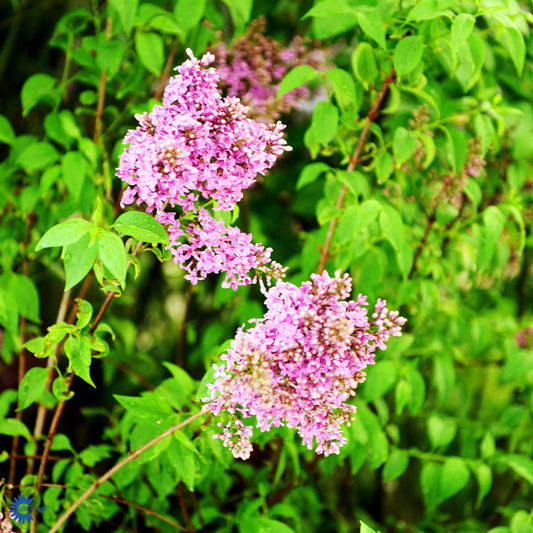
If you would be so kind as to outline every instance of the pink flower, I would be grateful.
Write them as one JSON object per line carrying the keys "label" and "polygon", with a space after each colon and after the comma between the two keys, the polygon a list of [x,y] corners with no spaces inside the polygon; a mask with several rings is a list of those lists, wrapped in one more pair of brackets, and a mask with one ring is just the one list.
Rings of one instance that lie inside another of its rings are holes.
{"label": "pink flower", "polygon": [[266,313],[263,318],[250,321],[255,325],[247,330],[240,328],[229,350],[220,358],[225,362],[223,366],[216,365],[216,381],[210,386],[211,394],[205,399],[206,408],[216,415],[227,412],[230,419],[224,433],[216,435],[239,457],[249,456],[251,431],[242,430],[242,419],[254,416],[259,431],[267,431],[272,427],[286,426],[296,428],[305,445],[320,454],[338,453],[340,448],[347,440],[342,434],[342,425],[350,422],[356,408],[347,402],[355,393],[357,387],[365,378],[364,370],[368,364],[373,364],[376,348],[384,350],[390,336],[401,336],[401,326],[407,321],[395,311],[389,312],[384,301],[379,299],[371,319],[367,317],[366,297],[360,295],[356,301],[350,300],[351,279],[346,273],[342,278],[338,273],[332,278],[325,272],[321,275],[314,275],[299,287],[287,282],[279,282],[266,293]]}

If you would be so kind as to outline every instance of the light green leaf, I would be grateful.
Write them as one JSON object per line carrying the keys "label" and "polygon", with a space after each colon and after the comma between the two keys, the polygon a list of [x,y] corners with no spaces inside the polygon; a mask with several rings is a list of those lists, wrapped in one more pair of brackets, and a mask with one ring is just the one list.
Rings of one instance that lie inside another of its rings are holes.
{"label": "light green leaf", "polygon": [[490,467],[483,463],[476,463],[472,468],[475,477],[479,486],[479,490],[478,495],[476,499],[476,508],[479,508],[483,500],[490,490],[492,485],[492,471]]}
{"label": "light green leaf", "polygon": [[360,521],[360,533],[378,533],[373,529],[371,528],[367,525],[364,522]]}
{"label": "light green leaf", "polygon": [[414,70],[419,64],[421,62],[424,50],[423,38],[419,36],[407,36],[398,42],[393,53],[393,63],[397,73],[400,77]]}
{"label": "light green leaf", "polygon": [[444,418],[438,415],[432,415],[428,420],[428,432],[431,444],[435,448],[441,446],[446,446],[451,443],[455,436],[457,431],[457,425],[453,419],[448,418]]}
{"label": "light green leaf", "polygon": [[15,418],[10,418],[6,419],[0,419],[0,435],[15,436],[22,436],[30,441],[32,437],[28,429],[22,421]]}
{"label": "light green leaf", "polygon": [[106,72],[109,79],[113,78],[119,71],[125,51],[125,45],[122,41],[101,39],[97,44],[96,53],[96,63],[100,70]]}
{"label": "light green leaf", "polygon": [[366,228],[375,221],[381,212],[382,208],[381,204],[376,200],[365,200],[361,205],[351,205],[344,209],[339,222],[338,232],[339,240],[342,244],[350,242]]}
{"label": "light green leaf", "polygon": [[526,49],[523,36],[517,28],[513,27],[504,27],[501,38],[501,42],[510,55],[519,77],[521,77],[523,71],[526,53]]}
{"label": "light green leaf", "polygon": [[442,472],[441,485],[441,491],[442,501],[446,500],[460,491],[465,487],[470,477],[470,473],[463,459],[457,458],[450,458],[445,461]]}
{"label": "light green leaf", "polygon": [[59,155],[55,147],[51,144],[47,142],[33,142],[24,147],[16,159],[16,163],[28,171],[36,171],[42,169],[51,165],[58,160]]}
{"label": "light green leaf", "polygon": [[228,7],[237,34],[242,32],[251,18],[252,9],[253,5],[253,0],[223,0]]}
{"label": "light green leaf", "polygon": [[339,119],[339,113],[337,107],[331,103],[326,101],[322,101],[317,103],[312,116],[311,128],[313,132],[317,137],[323,146],[327,146],[335,136],[338,127]]}
{"label": "light green leaf", "polygon": [[365,383],[361,388],[361,394],[368,403],[384,396],[388,390],[390,390],[397,380],[398,374],[395,364],[393,362],[385,360],[386,361],[380,361],[374,365],[368,366],[366,370],[367,376]]}
{"label": "light green leaf", "polygon": [[394,248],[398,251],[402,248],[404,241],[404,226],[402,218],[397,209],[390,205],[384,204],[379,218],[381,227],[384,235],[389,241]]}
{"label": "light green leaf", "polygon": [[474,27],[475,23],[475,17],[466,13],[459,13],[453,22],[451,29],[451,47],[453,55],[457,55],[459,51],[468,38]]}
{"label": "light green leaf", "polygon": [[193,1],[189,0],[178,0],[174,8],[174,14],[179,24],[183,29],[186,32],[196,27],[201,20],[204,14],[206,6],[206,0],[197,0]]}
{"label": "light green leaf", "polygon": [[0,142],[11,145],[15,139],[15,133],[8,119],[4,116],[0,114]]}
{"label": "light green leaf", "polygon": [[417,135],[413,132],[401,126],[395,129],[393,140],[393,152],[396,162],[396,168],[400,168],[405,162],[411,158],[417,146]]}
{"label": "light green leaf", "polygon": [[391,175],[394,168],[394,164],[393,159],[389,152],[385,151],[380,153],[376,156],[375,166],[376,174],[379,182],[382,183],[388,180]]}
{"label": "light green leaf", "polygon": [[472,179],[473,178],[468,178],[464,186],[463,190],[466,195],[474,205],[476,207],[479,205],[482,199],[482,192],[480,187],[476,180]]}
{"label": "light green leaf", "polygon": [[17,305],[18,313],[30,320],[35,322],[39,322],[39,296],[34,283],[29,277],[17,274],[13,274],[10,278],[9,284],[10,286],[10,290],[15,296],[17,300]]}
{"label": "light green leaf", "polygon": [[66,276],[66,282],[65,291],[71,288],[84,279],[91,269],[98,255],[98,247],[92,238],[90,233],[86,232],[82,237],[75,242],[66,246],[63,251],[63,257]]}
{"label": "light green leaf", "polygon": [[315,79],[318,74],[317,70],[309,65],[302,64],[304,65],[299,65],[292,69],[285,75],[280,84],[277,93],[277,98]]}
{"label": "light green leaf", "polygon": [[343,69],[335,68],[326,72],[326,76],[329,81],[336,100],[339,106],[344,109],[351,105],[357,105],[357,95],[355,83],[353,77]]}
{"label": "light green leaf", "polygon": [[27,116],[31,109],[41,102],[47,103],[51,108],[56,103],[60,95],[56,86],[56,82],[55,78],[47,74],[38,73],[33,75],[24,82],[21,93],[21,100],[23,111],[23,117]]}
{"label": "light green leaf", "polygon": [[77,202],[80,200],[88,168],[88,163],[84,156],[79,151],[72,151],[67,153],[62,157],[61,166],[63,178],[68,191],[72,198]]}
{"label": "light green leaf", "polygon": [[110,5],[116,10],[118,14],[124,30],[127,36],[131,33],[138,4],[138,0],[110,0]]}
{"label": "light green leaf", "polygon": [[34,402],[38,400],[42,393],[44,392],[46,383],[48,378],[49,371],[47,368],[39,367],[34,367],[27,371],[20,384],[18,392],[18,410],[22,410],[25,409]]}
{"label": "light green leaf", "polygon": [[327,171],[331,170],[329,166],[325,163],[321,162],[317,162],[306,165],[303,169],[299,177],[296,185],[296,189],[298,190],[309,184],[314,183],[319,176]]}
{"label": "light green leaf", "polygon": [[124,287],[128,265],[128,260],[122,239],[114,233],[109,231],[103,231],[98,237],[98,254],[105,266],[115,278],[119,280],[122,286]]}
{"label": "light green leaf", "polygon": [[169,239],[168,234],[163,225],[158,222],[148,213],[136,211],[128,211],[117,218],[112,227],[117,231],[120,236],[131,236],[140,241],[150,243],[158,243],[169,244]]}
{"label": "light green leaf", "polygon": [[83,337],[82,338],[72,335],[65,340],[64,349],[65,353],[71,364],[72,368],[77,375],[92,386],[96,388],[90,376],[91,353],[90,346],[90,339]]}
{"label": "light green leaf", "polygon": [[379,72],[372,47],[368,42],[360,42],[357,46],[352,55],[352,68],[356,77],[366,86],[369,84],[374,82],[377,77]]}
{"label": "light green leaf", "polygon": [[533,485],[533,460],[525,455],[513,454],[506,454],[498,457],[498,462],[502,463],[506,465],[531,485]]}
{"label": "light green leaf", "polygon": [[357,14],[357,19],[360,26],[364,33],[374,40],[381,47],[386,50],[385,33],[385,25],[381,16],[377,10],[359,11]]}
{"label": "light green leaf", "polygon": [[117,402],[129,412],[134,417],[157,423],[166,419],[174,413],[173,409],[166,403],[157,398],[151,393],[146,393],[146,396],[137,397],[117,395],[113,395]]}
{"label": "light green leaf", "polygon": [[79,298],[76,299],[77,308],[76,315],[77,319],[76,326],[77,328],[82,329],[88,325],[92,317],[93,312],[93,308],[91,304],[87,301]]}
{"label": "light green leaf", "polygon": [[63,246],[75,243],[85,235],[93,225],[85,219],[76,218],[68,220],[50,228],[40,239],[36,246],[36,251],[49,247]]}
{"label": "light green leaf", "polygon": [[158,34],[151,32],[144,33],[138,32],[135,35],[135,48],[142,65],[150,72],[156,76],[160,75],[164,65],[164,45],[162,37]]}
{"label": "light green leaf", "polygon": [[343,14],[352,13],[352,9],[345,0],[335,0],[329,1],[322,1],[315,4],[302,18],[303,19],[310,17],[338,17]]}
{"label": "light green leaf", "polygon": [[409,458],[408,454],[400,450],[396,449],[390,455],[387,461],[384,466],[383,471],[383,481],[385,482],[393,480],[399,477],[404,473],[408,466],[409,462]]}

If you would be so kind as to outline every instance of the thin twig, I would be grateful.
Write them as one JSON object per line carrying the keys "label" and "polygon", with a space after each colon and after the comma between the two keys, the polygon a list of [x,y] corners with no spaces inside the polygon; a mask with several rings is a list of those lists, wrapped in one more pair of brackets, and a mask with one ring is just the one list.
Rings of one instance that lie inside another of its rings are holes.
{"label": "thin twig", "polygon": [[[347,168],[347,172],[352,172],[361,161],[362,153],[371,125],[377,118],[379,114],[379,110],[389,87],[395,79],[395,71],[393,67],[385,80],[374,104],[367,114],[366,121],[354,151],[349,161]],[[316,272],[321,273],[324,269],[329,253],[334,232],[338,221],[338,217],[333,217],[329,224],[324,243],[321,252]],[[336,208],[341,208],[347,191],[347,185],[343,184],[339,192],[335,205]]]}
{"label": "thin twig", "polygon": [[[94,129],[93,137],[93,141],[97,144],[99,139],[100,134],[102,125],[102,120],[104,108],[105,98],[107,79],[107,74],[105,70],[102,70],[100,80],[98,91],[98,97]],[[105,39],[108,41],[111,35],[112,25],[112,21],[111,17],[107,17],[106,24]]]}
{"label": "thin twig", "polygon": [[185,501],[183,493],[183,483],[179,482],[177,487],[178,493],[178,497],[181,509],[186,523],[189,531],[196,532],[196,530],[193,525],[190,518]]}
{"label": "thin twig", "polygon": [[114,501],[117,503],[123,504],[138,510],[144,513],[155,517],[181,531],[186,531],[188,530],[178,523],[150,509],[140,505],[133,502],[127,501],[122,499],[115,496],[109,496],[101,493],[100,497]]}
{"label": "thin twig", "polygon": [[153,97],[154,99],[159,100],[162,94],[166,84],[170,75],[170,71],[178,48],[179,42],[177,37],[173,43],[171,50],[169,54],[163,70],[159,79],[157,87]]}
{"label": "thin twig", "polygon": [[50,530],[49,533],[56,533],[66,523],[69,518],[79,507],[86,500],[104,483],[125,466],[139,457],[142,453],[167,437],[180,430],[187,425],[206,413],[200,411],[168,429],[164,432],[147,443],[129,454],[92,484],[75,502],[71,504],[67,511],[63,514]]}

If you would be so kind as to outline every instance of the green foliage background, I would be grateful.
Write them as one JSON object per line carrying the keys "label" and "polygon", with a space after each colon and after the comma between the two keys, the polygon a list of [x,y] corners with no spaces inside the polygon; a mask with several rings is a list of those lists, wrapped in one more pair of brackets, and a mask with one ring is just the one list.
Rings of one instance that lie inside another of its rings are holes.
{"label": "green foliage background", "polygon": [[[382,531],[533,532],[533,442],[531,426],[533,403],[532,242],[533,150],[533,52],[531,2],[508,0],[459,1],[329,0],[313,2],[230,0],[12,2],[0,8],[3,42],[0,57],[0,211],[0,421],[1,513],[15,494],[27,492],[48,509],[37,517],[36,531],[47,531],[82,491],[123,456],[199,409],[203,376],[245,320],[263,315],[262,297],[256,287],[225,291],[214,278],[191,288],[173,261],[162,262],[165,236],[145,218],[121,214],[117,206],[121,185],[114,176],[124,132],[135,125],[132,114],[152,109],[169,55],[173,66],[181,63],[189,46],[197,56],[218,39],[231,44],[259,14],[267,17],[269,34],[286,45],[295,34],[310,36],[323,50],[334,50],[326,73],[300,67],[287,74],[279,92],[307,83],[323,98],[309,110],[286,115],[288,142],[295,148],[245,197],[238,224],[274,250],[274,259],[290,266],[288,280],[299,284],[317,269],[329,228],[334,227],[326,269],[350,272],[357,292],[384,298],[408,318],[404,335],[379,354],[357,396],[358,413],[340,455],[321,458],[304,449],[292,431],[281,429],[256,436],[256,449],[249,462],[236,461],[212,436],[217,424],[202,419],[160,443],[118,473],[79,508],[65,531],[174,531],[178,530],[261,532],[358,531],[360,520]],[[41,486],[36,471],[52,415],[37,432],[38,404],[51,410],[67,398]],[[45,361],[50,357],[59,374],[48,391]],[[109,294],[116,295],[102,322],[95,315]],[[68,218],[77,220],[46,236],[48,230]],[[387,91],[377,114],[373,112],[384,84]],[[134,256],[137,241],[153,243]],[[486,163],[472,172],[474,154]],[[356,163],[349,161],[363,135]]]}

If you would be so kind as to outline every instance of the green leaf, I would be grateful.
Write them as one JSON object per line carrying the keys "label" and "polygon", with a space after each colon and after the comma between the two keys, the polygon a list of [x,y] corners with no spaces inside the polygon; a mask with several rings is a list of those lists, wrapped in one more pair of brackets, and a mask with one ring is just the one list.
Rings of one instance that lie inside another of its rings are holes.
{"label": "green leaf", "polygon": [[453,419],[448,418],[444,418],[438,415],[432,415],[428,420],[428,434],[433,448],[436,448],[440,446],[446,446],[452,442],[457,432],[457,425]]}
{"label": "green leaf", "polygon": [[35,367],[27,371],[20,384],[18,392],[18,410],[22,410],[25,409],[34,402],[38,400],[42,393],[44,392],[46,383],[48,378],[49,371],[47,368]]}
{"label": "green leaf", "polygon": [[350,242],[366,228],[375,221],[381,212],[381,204],[376,200],[365,200],[361,205],[351,205],[344,209],[339,222],[338,232],[339,240],[342,244]]}
{"label": "green leaf", "polygon": [[15,139],[15,133],[8,119],[4,116],[0,114],[0,142],[11,145]]}
{"label": "green leaf", "polygon": [[424,46],[422,37],[418,36],[408,36],[399,41],[396,46],[393,55],[393,63],[398,76],[402,76],[414,70],[420,64],[424,50]]}
{"label": "green leaf", "polygon": [[56,87],[56,82],[55,78],[47,74],[38,73],[33,75],[24,82],[21,93],[21,100],[23,111],[23,117],[27,116],[31,109],[36,106],[39,102],[44,102],[53,107],[60,95]]}
{"label": "green leaf", "polygon": [[310,17],[334,17],[339,18],[339,16],[343,14],[352,13],[352,9],[345,0],[330,0],[324,1],[324,0],[315,4],[302,18],[303,19]]}
{"label": "green leaf", "polygon": [[79,151],[73,151],[71,152],[67,152],[62,158],[61,163],[62,175],[68,191],[70,195],[76,202],[80,201],[88,168],[88,163],[84,156]]}
{"label": "green leaf", "polygon": [[66,276],[66,282],[65,291],[71,288],[84,279],[91,269],[98,255],[98,247],[92,238],[90,233],[86,232],[82,237],[75,242],[66,246],[63,252],[63,257]]}
{"label": "green leaf", "polygon": [[364,522],[360,521],[360,533],[378,533],[373,529],[371,528],[367,525]]}
{"label": "green leaf", "polygon": [[504,27],[501,38],[501,42],[508,52],[513,62],[519,77],[522,76],[526,54],[526,49],[523,36],[517,28],[513,27]]}
{"label": "green leaf", "polygon": [[168,234],[164,227],[151,216],[148,213],[136,211],[129,211],[119,216],[113,224],[113,228],[117,231],[120,236],[131,236],[140,241],[150,243],[156,243],[169,244],[169,239]]}
{"label": "green leaf", "polygon": [[468,178],[463,188],[464,192],[469,199],[474,205],[476,208],[480,203],[482,199],[482,192],[480,187],[476,180],[472,179],[473,178]]}
{"label": "green leaf", "polygon": [[22,436],[29,441],[32,439],[30,432],[23,422],[17,419],[13,418],[9,418],[7,419],[0,419],[0,435],[15,436]]}
{"label": "green leaf", "polygon": [[357,46],[352,55],[352,68],[356,77],[366,86],[369,84],[374,82],[379,73],[372,46],[366,42],[360,42]]}
{"label": "green leaf", "polygon": [[394,450],[385,464],[383,470],[383,481],[385,482],[393,480],[399,477],[404,473],[408,466],[409,462],[409,458],[408,454],[400,450]]}
{"label": "green leaf", "polygon": [[53,380],[52,387],[52,392],[55,397],[60,401],[68,400],[74,395],[74,391],[70,390],[68,383],[68,378],[60,376]]}
{"label": "green leaf", "polygon": [[73,370],[81,378],[89,384],[96,388],[90,376],[91,355],[90,344],[90,339],[85,337],[79,337],[72,335],[66,339],[64,346],[64,351],[70,362]]}
{"label": "green leaf", "polygon": [[393,362],[384,360],[377,363],[366,368],[367,378],[364,385],[361,386],[361,393],[366,401],[371,402],[384,396],[387,391],[390,390],[397,380],[398,374],[395,364]]}
{"label": "green leaf", "polygon": [[93,312],[93,308],[91,304],[87,301],[79,298],[76,299],[77,308],[76,315],[77,319],[76,326],[77,328],[82,329],[89,324],[92,317]]}
{"label": "green leaf", "polygon": [[317,70],[309,65],[302,64],[297,66],[292,69],[285,75],[280,84],[277,93],[277,98],[315,79],[318,75]]}
{"label": "green leaf", "polygon": [[457,15],[452,24],[451,31],[451,47],[453,55],[457,55],[469,36],[473,29],[475,24],[475,17],[466,13],[461,13]]}
{"label": "green leaf", "polygon": [[50,228],[40,239],[36,246],[36,251],[49,247],[64,246],[74,243],[81,239],[89,230],[93,225],[85,219],[77,218],[68,220]]}
{"label": "green leaf", "polygon": [[116,10],[118,14],[124,30],[127,36],[131,33],[138,4],[138,0],[110,0],[109,2],[112,7]]}
{"label": "green leaf", "polygon": [[142,3],[138,10],[138,19],[140,22],[139,26],[144,27],[148,26],[160,33],[174,35],[179,35],[183,36],[183,31],[173,14],[169,12],[157,5],[149,3]]}
{"label": "green leaf", "polygon": [[427,463],[423,465],[421,477],[422,491],[427,508],[431,512],[437,508],[439,504],[453,496],[465,487],[470,477],[470,473],[463,460],[459,458],[450,458],[445,461],[443,465],[432,463]]}
{"label": "green leaf", "polygon": [[128,260],[123,241],[118,235],[110,231],[103,231],[98,237],[98,250],[99,256],[105,266],[116,279],[120,281],[121,285],[125,286],[126,275],[128,266]]}
{"label": "green leaf", "polygon": [[39,322],[39,296],[34,283],[29,277],[17,274],[12,274],[9,281],[10,290],[17,300],[17,307],[18,313],[30,320],[35,322]]}
{"label": "green leaf", "polygon": [[178,22],[185,32],[187,32],[197,26],[201,20],[204,14],[206,6],[206,0],[197,0],[193,1],[187,0],[178,0],[178,1],[174,8],[174,14]]}
{"label": "green leaf", "polygon": [[386,51],[385,32],[385,25],[381,16],[377,10],[372,10],[370,11],[359,11],[357,14],[357,19],[360,26],[363,31],[380,46]]}
{"label": "green leaf", "polygon": [[317,180],[319,176],[332,169],[326,163],[320,162],[316,162],[308,164],[304,167],[299,177],[296,185],[296,189],[298,190],[309,184],[313,183]]}
{"label": "green leaf", "polygon": [[174,414],[174,410],[166,403],[162,401],[151,393],[147,393],[145,396],[137,397],[117,395],[113,395],[117,402],[129,412],[134,417],[152,422],[159,423],[168,418],[169,416]]}
{"label": "green leaf", "polygon": [[106,72],[109,79],[112,79],[119,71],[125,52],[125,45],[122,41],[101,39],[97,44],[96,53],[96,63],[100,70]]}
{"label": "green leaf", "polygon": [[339,120],[339,113],[337,107],[331,103],[326,101],[322,101],[317,103],[313,113],[311,125],[310,127],[316,137],[323,146],[327,146],[334,138],[338,128]]}
{"label": "green leaf", "polygon": [[498,462],[502,463],[512,469],[515,473],[521,477],[531,485],[533,485],[533,460],[525,455],[513,454],[506,454],[498,457]]}
{"label": "green leaf", "polygon": [[411,158],[417,146],[417,137],[415,133],[403,127],[397,127],[394,133],[393,142],[393,152],[396,162],[396,168],[400,168],[405,162]]}
{"label": "green leaf", "polygon": [[410,10],[406,20],[410,21],[414,20],[416,21],[429,20],[443,16],[451,16],[451,12],[446,10],[439,10],[439,2],[436,0],[421,0]]}
{"label": "green leaf", "polygon": [[223,0],[227,6],[230,12],[231,18],[235,27],[236,33],[240,33],[244,30],[246,25],[249,21],[251,17],[252,10],[253,4],[253,0]]}
{"label": "green leaf", "polygon": [[51,144],[47,142],[34,142],[27,145],[18,155],[16,159],[16,163],[28,171],[36,171],[42,169],[51,165],[58,160],[59,155],[55,147]]}
{"label": "green leaf", "polygon": [[379,218],[381,227],[384,235],[389,241],[396,251],[400,251],[404,243],[404,226],[402,218],[397,209],[390,205],[384,204]]}
{"label": "green leaf", "polygon": [[164,43],[162,37],[158,34],[151,32],[144,33],[138,32],[135,35],[135,48],[142,65],[150,72],[159,77],[164,65]]}
{"label": "green leaf", "polygon": [[473,472],[479,486],[479,490],[475,505],[478,509],[483,500],[490,490],[492,485],[492,471],[490,467],[483,463],[476,463],[472,468]]}
{"label": "green leaf", "polygon": [[26,342],[25,342],[23,346],[27,350],[31,353],[33,354],[37,354],[43,351],[45,346],[45,338],[43,337],[36,337]]}
{"label": "green leaf", "polygon": [[[195,453],[178,438],[173,438],[172,441],[166,451],[171,463],[175,469],[175,473],[178,479],[183,481],[190,492],[194,490],[196,475],[196,460],[197,452]],[[194,447],[189,440],[189,444]]]}
{"label": "green leaf", "polygon": [[389,152],[385,151],[386,152],[382,152],[376,156],[375,165],[376,175],[380,183],[387,181],[391,175],[394,168],[394,164],[393,159]]}
{"label": "green leaf", "polygon": [[343,69],[335,68],[326,72],[326,77],[330,82],[333,93],[338,104],[342,109],[346,109],[351,105],[357,105],[357,93],[355,83],[353,77]]}

